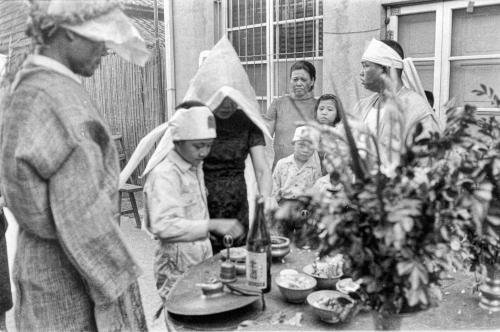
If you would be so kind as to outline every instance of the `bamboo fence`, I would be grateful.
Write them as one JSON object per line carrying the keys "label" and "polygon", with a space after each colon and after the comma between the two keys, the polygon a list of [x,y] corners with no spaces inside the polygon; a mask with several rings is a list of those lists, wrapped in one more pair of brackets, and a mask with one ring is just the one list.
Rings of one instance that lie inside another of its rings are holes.
{"label": "bamboo fence", "polygon": [[[113,134],[121,134],[124,141],[125,153],[128,160],[140,140],[154,128],[165,121],[166,112],[164,106],[164,79],[165,75],[164,52],[162,48],[157,51],[153,51],[150,59],[144,68],[129,63],[114,55],[109,55],[103,58],[100,67],[92,77],[84,80],[84,85],[97,105]],[[144,170],[147,158],[139,166],[132,176],[132,182],[139,183],[138,176]]]}

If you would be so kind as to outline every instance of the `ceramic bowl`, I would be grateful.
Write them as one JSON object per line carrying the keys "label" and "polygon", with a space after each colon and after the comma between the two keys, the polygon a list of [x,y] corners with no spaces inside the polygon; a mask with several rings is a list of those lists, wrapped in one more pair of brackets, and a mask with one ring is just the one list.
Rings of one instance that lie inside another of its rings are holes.
{"label": "ceramic bowl", "polygon": [[[333,276],[328,276],[321,274],[316,274],[313,264],[309,264],[303,268],[303,272],[308,275],[315,278],[317,282],[317,289],[327,289],[334,290],[336,283],[340,280],[341,274]],[[316,262],[317,269],[321,270],[327,267],[328,263],[320,262]]]}
{"label": "ceramic bowl", "polygon": [[312,308],[315,315],[324,322],[331,323],[335,323],[347,321],[357,313],[358,307],[357,302],[347,295],[334,290],[322,290],[311,293],[307,297],[307,302]]}
{"label": "ceramic bowl", "polygon": [[271,236],[271,252],[272,258],[277,259],[283,259],[290,251],[290,241],[291,240],[286,237],[280,236]]}
{"label": "ceramic bowl", "polygon": [[[247,250],[243,245],[242,247],[238,247],[230,248],[230,257],[231,261],[236,262],[245,262],[247,254]],[[227,258],[227,249],[223,249],[220,253],[222,257],[223,257],[225,261]]]}
{"label": "ceramic bowl", "polygon": [[295,273],[297,274],[280,275],[275,278],[275,282],[277,285],[282,295],[288,302],[295,303],[303,303],[306,299],[308,295],[312,292],[315,287],[317,283],[315,279],[303,273]]}

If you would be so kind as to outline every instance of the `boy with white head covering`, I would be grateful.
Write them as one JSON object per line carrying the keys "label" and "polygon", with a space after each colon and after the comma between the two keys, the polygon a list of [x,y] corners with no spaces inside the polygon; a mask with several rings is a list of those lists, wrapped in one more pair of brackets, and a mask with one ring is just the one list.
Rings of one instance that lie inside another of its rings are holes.
{"label": "boy with white head covering", "polygon": [[137,279],[143,273],[128,247],[118,226],[118,184],[119,168],[117,151],[109,130],[88,94],[82,86],[80,76],[92,76],[109,46],[127,59],[142,64],[148,57],[143,40],[115,1],[72,1],[68,0],[32,1],[28,33],[38,43],[36,54],[29,56],[16,76],[2,104],[0,152],[0,190],[19,225],[18,243],[13,277],[16,288],[16,323],[18,331],[147,331]]}
{"label": "boy with white head covering", "polygon": [[[426,137],[431,132],[439,132],[439,126],[435,115],[425,98],[425,94],[417,72],[410,58],[404,58],[403,50],[397,42],[390,40],[378,40],[372,39],[362,57],[361,61],[362,69],[360,74],[361,78],[361,84],[367,89],[376,93],[368,97],[362,99],[355,105],[353,114],[357,115],[377,137],[380,144],[391,149],[395,147],[397,151],[403,143],[400,135],[393,134],[398,130],[402,130],[402,139],[407,139],[414,131],[419,121],[423,126],[423,132],[419,137]],[[380,149],[386,152],[381,154],[383,163],[390,162],[389,158],[390,152],[386,149]],[[403,127],[398,127],[400,122]]]}
{"label": "boy with white head covering", "polygon": [[154,268],[157,288],[161,297],[165,299],[170,289],[180,275],[190,267],[212,256],[212,249],[209,237],[209,231],[222,235],[230,234],[235,239],[243,234],[243,228],[236,219],[211,219],[208,212],[206,192],[203,171],[203,159],[208,155],[216,134],[215,119],[213,114],[207,107],[197,103],[184,103],[179,106],[169,123],[164,137],[173,142],[164,159],[155,165],[147,175],[144,190],[146,209],[146,228],[159,239],[155,259]]}

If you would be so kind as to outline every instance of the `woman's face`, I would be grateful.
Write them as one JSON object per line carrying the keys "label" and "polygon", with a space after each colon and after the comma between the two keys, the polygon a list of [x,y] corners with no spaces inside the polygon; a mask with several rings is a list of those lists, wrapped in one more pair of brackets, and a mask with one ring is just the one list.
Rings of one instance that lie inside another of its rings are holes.
{"label": "woman's face", "polygon": [[321,100],[318,106],[316,118],[319,123],[324,124],[333,125],[335,120],[337,117],[337,112],[336,105],[334,101],[334,100],[329,99],[327,100]]}
{"label": "woman's face", "polygon": [[214,112],[215,116],[221,119],[227,119],[231,117],[236,111],[237,107],[237,104],[231,100],[232,99],[226,97],[220,105]]}
{"label": "woman's face", "polygon": [[312,80],[308,72],[303,69],[299,69],[292,71],[290,79],[291,91],[292,97],[301,98],[310,94],[314,84],[314,80]]}

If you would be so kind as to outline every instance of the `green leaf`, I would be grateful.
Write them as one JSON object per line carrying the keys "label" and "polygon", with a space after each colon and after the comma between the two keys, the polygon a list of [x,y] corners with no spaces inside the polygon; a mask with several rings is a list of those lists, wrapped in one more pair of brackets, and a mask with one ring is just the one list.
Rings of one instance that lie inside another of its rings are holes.
{"label": "green leaf", "polygon": [[431,285],[428,290],[431,296],[439,301],[442,301],[442,293],[440,289],[440,288],[435,285]]}
{"label": "green leaf", "polygon": [[419,292],[418,290],[410,289],[408,289],[406,295],[409,307],[410,306],[414,306],[418,304],[419,298]]}
{"label": "green leaf", "polygon": [[460,248],[460,241],[455,237],[451,240],[450,245],[451,249],[455,251],[458,251]]}
{"label": "green leaf", "polygon": [[480,84],[481,89],[483,90],[486,95],[487,92],[487,88],[484,84]]}
{"label": "green leaf", "polygon": [[487,218],[488,222],[493,225],[496,226],[500,226],[500,217],[496,215],[488,215]]}
{"label": "green leaf", "polygon": [[399,262],[397,265],[397,271],[399,276],[402,276],[408,274],[414,267],[414,263],[411,261],[402,261],[404,262]]}
{"label": "green leaf", "polygon": [[401,220],[401,224],[403,228],[406,232],[410,232],[412,229],[414,225],[414,220],[410,217],[406,217]]}

